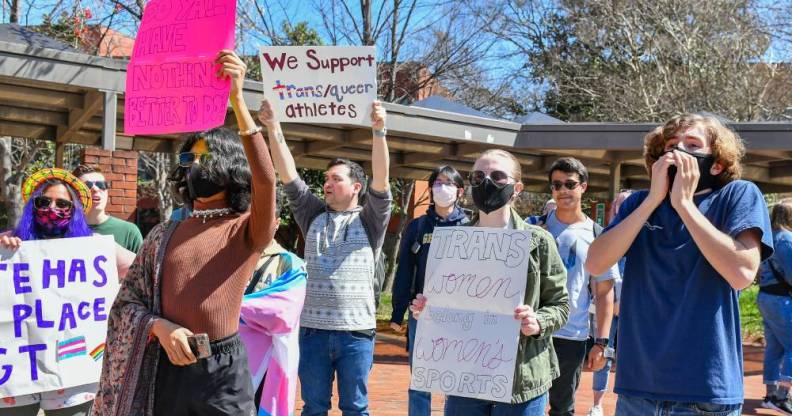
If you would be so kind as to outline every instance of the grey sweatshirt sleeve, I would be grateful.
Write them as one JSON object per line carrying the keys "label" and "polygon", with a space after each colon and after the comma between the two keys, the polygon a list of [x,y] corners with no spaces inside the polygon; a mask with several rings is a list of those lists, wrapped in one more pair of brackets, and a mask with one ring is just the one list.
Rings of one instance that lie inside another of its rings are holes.
{"label": "grey sweatshirt sleeve", "polygon": [[325,202],[312,193],[307,185],[300,177],[293,181],[284,185],[283,188],[295,219],[303,234],[307,233],[310,226],[310,222],[318,215],[325,211],[326,207]]}
{"label": "grey sweatshirt sleeve", "polygon": [[390,222],[391,213],[392,195],[389,188],[384,192],[378,192],[369,188],[365,204],[361,213],[361,219],[368,229],[371,235],[372,239],[376,244],[375,250],[379,250],[383,245],[388,223]]}

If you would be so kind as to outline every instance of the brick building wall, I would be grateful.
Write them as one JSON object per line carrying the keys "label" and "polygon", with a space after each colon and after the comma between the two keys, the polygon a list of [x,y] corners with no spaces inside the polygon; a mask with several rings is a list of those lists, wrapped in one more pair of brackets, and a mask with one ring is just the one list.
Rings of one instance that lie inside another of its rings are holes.
{"label": "brick building wall", "polygon": [[137,189],[138,153],[133,151],[111,151],[95,148],[84,148],[80,156],[81,163],[99,167],[108,182],[109,188],[109,197],[106,212],[111,215],[128,221],[135,222],[137,199]]}

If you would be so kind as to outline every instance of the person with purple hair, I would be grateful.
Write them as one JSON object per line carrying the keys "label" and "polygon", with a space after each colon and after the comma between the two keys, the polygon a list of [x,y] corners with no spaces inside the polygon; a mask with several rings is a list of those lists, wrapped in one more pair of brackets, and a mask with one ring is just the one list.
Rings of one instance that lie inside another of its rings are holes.
{"label": "person with purple hair", "polygon": [[[12,250],[17,250],[24,241],[93,236],[84,213],[91,209],[91,201],[90,192],[81,181],[65,170],[54,168],[45,168],[29,176],[23,186],[23,199],[25,203],[22,214],[14,230],[0,235],[0,246]],[[0,397],[0,416],[36,416],[41,409],[48,416],[88,416],[99,384],[98,382],[64,389],[12,397]],[[127,251],[116,244],[117,260],[119,278],[123,277],[131,262]]]}

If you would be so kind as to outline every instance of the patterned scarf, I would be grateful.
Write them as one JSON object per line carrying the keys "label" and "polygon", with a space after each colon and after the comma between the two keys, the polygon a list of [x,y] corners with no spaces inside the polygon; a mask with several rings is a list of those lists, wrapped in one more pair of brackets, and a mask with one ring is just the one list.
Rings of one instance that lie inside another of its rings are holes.
{"label": "patterned scarf", "polygon": [[63,209],[47,207],[46,208],[36,209],[34,215],[36,227],[36,231],[41,234],[43,238],[51,238],[64,236],[68,230],[73,213],[73,208]]}

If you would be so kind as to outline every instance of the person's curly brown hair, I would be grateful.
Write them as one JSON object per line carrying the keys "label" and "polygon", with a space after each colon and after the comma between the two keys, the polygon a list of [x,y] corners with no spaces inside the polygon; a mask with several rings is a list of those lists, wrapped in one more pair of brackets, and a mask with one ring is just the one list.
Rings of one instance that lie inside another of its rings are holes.
{"label": "person's curly brown hair", "polygon": [[678,134],[695,127],[702,127],[712,151],[715,161],[723,167],[723,171],[718,175],[716,182],[718,186],[722,186],[730,182],[741,178],[742,172],[741,161],[745,154],[745,147],[741,138],[734,131],[723,125],[717,118],[690,113],[677,116],[669,120],[663,125],[656,128],[646,135],[644,139],[644,154],[645,166],[650,177],[652,172],[652,166],[665,151],[665,145],[668,140]]}

